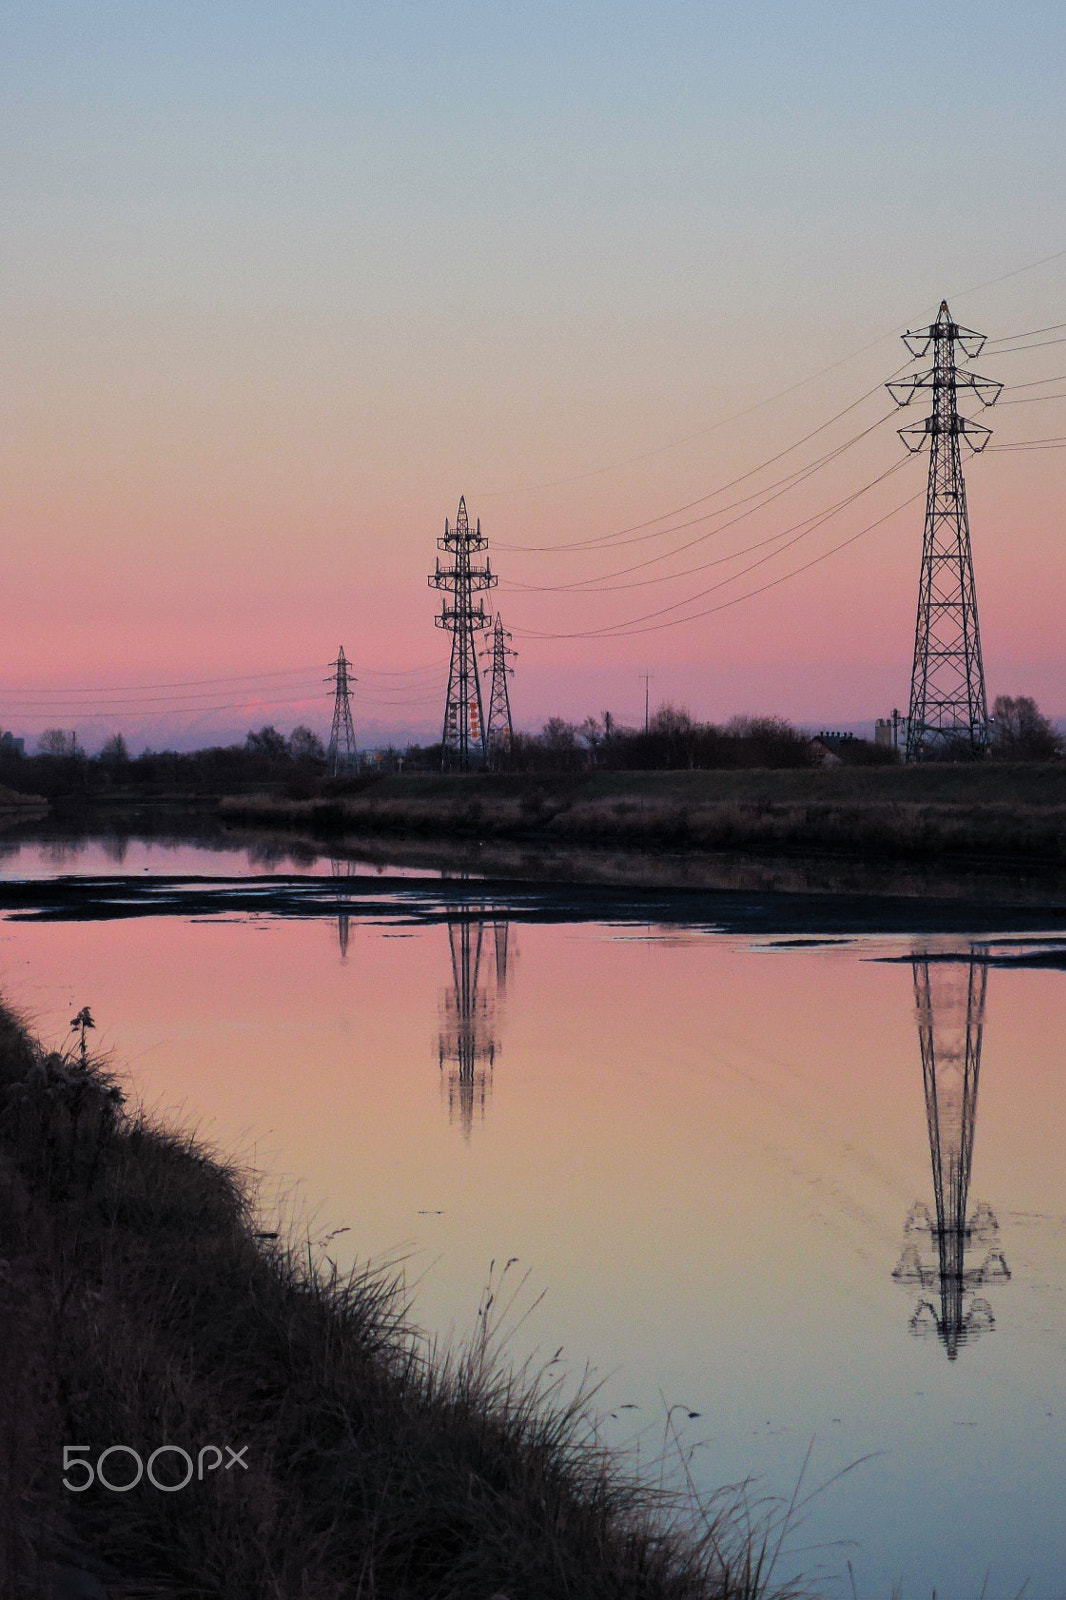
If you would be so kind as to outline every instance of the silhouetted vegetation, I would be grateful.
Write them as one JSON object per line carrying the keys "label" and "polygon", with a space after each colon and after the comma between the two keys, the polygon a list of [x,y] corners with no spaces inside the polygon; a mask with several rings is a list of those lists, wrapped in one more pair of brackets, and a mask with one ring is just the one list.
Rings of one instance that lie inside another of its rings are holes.
{"label": "silhouetted vegetation", "polygon": [[132,758],[121,732],[107,739],[98,755],[90,757],[70,730],[47,729],[38,740],[36,754],[20,754],[13,740],[0,740],[0,784],[12,789],[42,795],[50,799],[216,797],[234,789],[278,788],[282,792],[304,792],[325,774],[325,752],[320,738],[310,729],[300,724],[287,737],[269,724],[250,731],[242,744],[209,747],[189,752],[147,750]]}
{"label": "silhouetted vegetation", "polygon": [[[554,716],[536,733],[516,732],[512,750],[496,755],[492,764],[498,771],[534,774],[580,773],[600,769],[615,771],[802,767],[818,764],[809,737],[782,718],[737,716],[724,725],[697,722],[686,709],[663,703],[650,719],[647,730],[620,725],[608,711],[575,724]],[[441,746],[411,747],[405,755],[404,771],[440,771]]]}
{"label": "silhouetted vegetation", "polygon": [[[343,1278],[322,1255],[263,1234],[245,1178],[192,1141],[126,1111],[116,1082],[81,1048],[89,1013],[78,1013],[71,1049],[47,1053],[0,1009],[0,1520],[0,1593],[17,1600],[90,1592],[55,1571],[106,1563],[110,1593],[230,1600],[521,1596],[525,1600],[740,1600],[766,1594],[776,1546],[791,1513],[780,1507],[753,1529],[741,1492],[700,1506],[635,1482],[599,1445],[585,1398],[567,1397],[554,1369],[508,1371],[497,1358],[499,1276],[489,1285],[471,1341],[457,1352],[441,1352],[410,1327],[398,1281],[387,1272],[366,1269]],[[113,1484],[134,1484],[127,1493],[109,1490],[87,1472],[111,1445],[123,1448],[106,1466]],[[170,1449],[135,1485],[135,1451],[144,1466],[162,1443]]]}
{"label": "silhouetted vegetation", "polygon": [[646,729],[621,727],[607,714],[571,724],[553,716],[538,734],[519,734],[509,765],[514,771],[586,771],[599,765],[610,771],[670,771],[682,768],[729,768],[733,766],[812,766],[813,760],[809,739],[780,717],[735,717],[724,726],[698,722],[681,706],[659,706]]}
{"label": "silhouetted vegetation", "polygon": [[1061,758],[1066,752],[1066,743],[1031,697],[997,696],[992,709],[992,754],[996,759],[1006,761],[1046,761]]}

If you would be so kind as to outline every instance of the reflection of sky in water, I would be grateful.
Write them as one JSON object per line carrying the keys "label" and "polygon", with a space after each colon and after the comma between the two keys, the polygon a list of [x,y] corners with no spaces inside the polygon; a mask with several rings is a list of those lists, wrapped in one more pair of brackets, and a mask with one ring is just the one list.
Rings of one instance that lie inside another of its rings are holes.
{"label": "reflection of sky in water", "polygon": [[[490,1263],[516,1256],[534,1294],[547,1292],[513,1343],[598,1367],[611,1438],[640,1437],[645,1458],[661,1448],[664,1397],[701,1415],[683,1423],[698,1480],[707,1488],[755,1474],[761,1491],[788,1494],[813,1439],[807,1488],[872,1455],[815,1499],[792,1538],[793,1563],[817,1574],[824,1592],[848,1595],[847,1560],[861,1595],[973,1600],[990,1569],[988,1600],[1015,1594],[1028,1576],[1031,1600],[1058,1600],[1066,1564],[1061,1498],[1066,1410],[1066,1193],[1060,971],[992,970],[974,991],[968,962],[913,970],[906,941],[880,938],[809,947],[652,930],[639,939],[596,926],[447,925],[391,929],[348,920],[12,924],[0,928],[2,990],[56,1040],[82,1003],[149,1103],[177,1108],[225,1148],[248,1155],[285,1191],[300,1181],[316,1234],[350,1226],[335,1243],[365,1255],[406,1254],[420,1321],[434,1330],[469,1328]],[[966,1207],[991,1206],[1009,1275],[969,1288],[960,1316],[980,1297],[993,1317],[949,1359],[944,1337],[913,1338],[909,1325],[922,1298],[944,1317],[932,1231],[916,1230],[929,1283],[893,1278],[909,1211],[919,1201],[936,1226],[929,1104],[922,1052],[936,1031],[942,1103],[942,1185],[958,1142],[973,1137]],[[977,1003],[982,1033],[979,1093],[965,1111],[965,1057]]]}
{"label": "reflection of sky in water", "polygon": [[318,855],[268,846],[243,845],[226,849],[158,839],[117,836],[86,839],[0,841],[0,880],[40,880],[66,876],[101,877],[153,875],[242,877],[268,875],[358,876],[429,877],[440,876],[431,869],[403,867],[375,862],[331,858],[327,850]]}

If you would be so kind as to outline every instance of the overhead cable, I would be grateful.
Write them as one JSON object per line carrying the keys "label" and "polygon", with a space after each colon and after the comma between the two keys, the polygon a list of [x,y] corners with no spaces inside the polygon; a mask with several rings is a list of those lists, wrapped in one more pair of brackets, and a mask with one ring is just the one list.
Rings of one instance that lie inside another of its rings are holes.
{"label": "overhead cable", "polygon": [[[695,508],[745,482],[800,448],[884,388],[880,382],[826,421],[771,457],[714,489],[669,511],[643,521],[606,534],[560,544],[539,546],[506,544],[496,540],[495,548],[513,553],[558,553],[574,550],[591,550],[607,544],[639,542],[643,539],[662,537],[675,529],[654,529],[655,524]],[[910,360],[897,370],[903,373]],[[624,536],[640,534],[639,539]],[[653,529],[650,533],[640,533],[645,529]]]}
{"label": "overhead cable", "polygon": [[[629,584],[616,584],[593,578],[557,585],[531,585],[511,582],[505,583],[505,588],[530,592],[598,593],[646,586],[651,584],[673,581],[741,557],[778,540],[822,515],[819,511],[786,529],[731,553],[679,572],[661,574]],[[726,531],[778,499],[790,489],[807,480],[822,465],[843,453],[855,440],[824,457],[776,494],[768,495],[759,505],[751,507],[729,522],[707,532],[679,547],[604,576],[604,579],[624,576],[679,554]],[[867,491],[868,485],[839,501],[837,508],[842,508]],[[856,437],[856,441],[873,431],[872,427]]]}
{"label": "overhead cable", "polygon": [[[709,594],[736,581],[770,560],[774,559],[821,527],[842,509],[907,465],[909,459],[904,457],[843,502],[827,510],[791,538],[786,544],[719,582],[683,599],[626,621],[597,628],[566,633],[542,632],[515,628],[514,633],[527,637],[554,638],[597,638],[620,637],[636,632],[655,631],[650,627],[640,626],[697,602]],[[692,620],[691,616],[673,619],[674,623]],[[656,625],[669,626],[671,622]]]}

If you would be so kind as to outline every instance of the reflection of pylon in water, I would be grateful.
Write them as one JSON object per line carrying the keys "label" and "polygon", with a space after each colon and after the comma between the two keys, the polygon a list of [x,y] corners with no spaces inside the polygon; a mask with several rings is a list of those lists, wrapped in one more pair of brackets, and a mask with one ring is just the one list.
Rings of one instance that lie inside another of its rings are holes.
{"label": "reflection of pylon in water", "polygon": [[[346,909],[337,912],[337,931],[339,948],[342,961],[347,957],[350,928],[350,914]],[[335,878],[349,878],[356,875],[356,864],[355,860],[331,858],[330,863],[331,876]]]}
{"label": "reflection of pylon in water", "polygon": [[509,922],[495,922],[494,927],[496,990],[498,999],[502,1001],[506,994],[508,964]]}
{"label": "reflection of pylon in water", "polygon": [[492,1073],[499,1046],[495,1033],[497,1002],[505,994],[507,961],[507,924],[493,924],[495,944],[495,985],[482,967],[488,923],[484,918],[447,923],[452,977],[451,986],[441,994],[438,1058],[448,1102],[449,1120],[457,1120],[465,1138],[469,1138],[476,1113],[480,1121],[484,1118],[491,1086]]}
{"label": "reflection of pylon in water", "polygon": [[972,956],[969,962],[932,962],[920,952],[912,962],[933,1181],[935,1220],[921,1202],[912,1207],[906,1222],[902,1254],[892,1277],[925,1292],[911,1319],[911,1332],[920,1335],[935,1331],[953,1361],[960,1347],[995,1325],[990,1304],[974,1291],[985,1284],[1004,1281],[1011,1277],[999,1245],[998,1223],[990,1207],[981,1201],[968,1216],[968,1209],[988,965]]}

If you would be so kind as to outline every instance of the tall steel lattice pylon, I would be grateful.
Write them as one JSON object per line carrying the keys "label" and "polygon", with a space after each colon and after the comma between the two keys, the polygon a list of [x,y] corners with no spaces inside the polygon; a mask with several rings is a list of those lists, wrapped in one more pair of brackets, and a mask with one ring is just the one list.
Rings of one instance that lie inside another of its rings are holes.
{"label": "tall steel lattice pylon", "polygon": [[494,587],[498,581],[487,559],[482,567],[472,558],[488,547],[478,521],[474,530],[470,530],[464,497],[460,497],[454,529],[445,520],[445,532],[436,544],[452,558],[451,564],[442,568],[439,556],[428,584],[445,593],[441,614],[435,619],[436,626],[450,630],[453,636],[442,737],[442,767],[466,771],[473,765],[483,765],[487,754],[486,731],[477,654],[477,636],[492,624],[482,599],[474,600],[474,595]]}
{"label": "tall steel lattice pylon", "polygon": [[507,662],[517,657],[517,652],[509,648],[510,633],[504,629],[501,617],[497,614],[494,625],[491,652],[491,667],[489,708],[486,732],[486,746],[490,762],[510,752],[513,746],[513,727],[509,696],[508,679],[515,671]]}
{"label": "tall steel lattice pylon", "polygon": [[340,646],[337,660],[331,664],[333,675],[325,681],[334,685],[335,691],[334,709],[327,751],[327,771],[330,776],[336,776],[353,770],[357,764],[357,752],[350,706],[351,694],[350,683],[356,681],[350,670],[350,663],[345,656],[344,649]]}
{"label": "tall steel lattice pylon", "polygon": [[1009,1280],[1010,1274],[999,1245],[998,1223],[990,1207],[983,1202],[968,1210],[981,1058],[988,962],[975,950],[968,961],[930,961],[927,951],[916,950],[913,959],[913,982],[920,1046],[934,1198],[935,1218],[919,1201],[906,1220],[903,1252],[892,1277],[936,1298],[921,1298],[909,1325],[915,1335],[935,1331],[951,1361],[956,1359],[960,1347],[995,1325],[989,1301],[974,1292],[983,1285]]}
{"label": "tall steel lattice pylon", "polygon": [[992,436],[989,429],[958,413],[959,390],[970,390],[986,407],[996,403],[1003,385],[958,368],[957,349],[965,360],[977,358],[985,342],[985,336],[953,323],[945,300],[933,325],[903,335],[909,353],[920,360],[932,349],[933,365],[927,370],[886,385],[897,404],[905,407],[922,389],[931,391],[931,414],[921,423],[899,430],[902,441],[915,453],[929,440],[930,449],[927,498],[905,758],[909,762],[984,754],[988,743],[988,715],[961,452],[962,438],[978,453]]}

